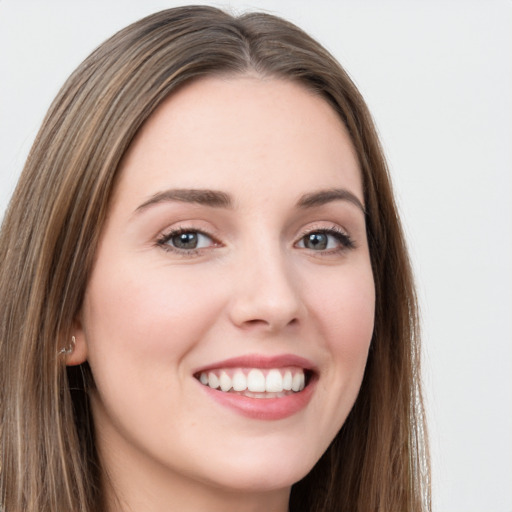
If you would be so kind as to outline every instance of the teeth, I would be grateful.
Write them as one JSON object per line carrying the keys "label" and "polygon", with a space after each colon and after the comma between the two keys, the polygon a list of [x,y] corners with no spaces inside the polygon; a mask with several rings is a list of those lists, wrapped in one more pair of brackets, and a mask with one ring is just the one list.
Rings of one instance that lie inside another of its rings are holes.
{"label": "teeth", "polygon": [[288,390],[288,391],[292,389],[292,374],[289,370],[285,372],[283,379],[283,390]]}
{"label": "teeth", "polygon": [[264,392],[266,389],[266,380],[264,375],[261,371],[257,369],[252,369],[249,373],[247,379],[247,387],[249,391],[254,392]]}
{"label": "teeth", "polygon": [[223,392],[226,392],[230,390],[232,386],[231,378],[224,372],[222,372],[219,380],[220,382],[220,387]]}
{"label": "teeth", "polygon": [[[227,369],[219,371],[202,372],[199,376],[199,381],[204,385],[208,386],[213,389],[219,389],[224,392],[245,392],[244,395],[259,398],[263,397],[268,398],[286,396],[286,392],[298,392],[305,388],[305,375],[303,370],[278,369],[262,370],[254,368],[245,373],[242,369],[232,370]],[[267,395],[270,393],[274,395]]]}
{"label": "teeth", "polygon": [[211,388],[215,389],[219,387],[219,380],[216,375],[212,372],[211,371],[208,375],[208,384]]}
{"label": "teeth", "polygon": [[296,392],[299,391],[304,388],[305,382],[304,378],[304,374],[303,374],[298,373],[293,376],[292,383],[292,390]]}
{"label": "teeth", "polygon": [[280,372],[275,369],[271,369],[267,375],[265,385],[265,391],[270,392],[283,392],[283,378]]}
{"label": "teeth", "polygon": [[233,388],[236,391],[245,391],[247,388],[247,379],[245,375],[242,371],[236,371],[233,377],[233,382],[232,380]]}

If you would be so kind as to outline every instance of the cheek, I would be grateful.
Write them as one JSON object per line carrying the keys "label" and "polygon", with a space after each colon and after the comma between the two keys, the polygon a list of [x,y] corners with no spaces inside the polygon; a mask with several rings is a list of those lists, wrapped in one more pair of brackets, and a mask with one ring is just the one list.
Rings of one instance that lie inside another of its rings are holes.
{"label": "cheek", "polygon": [[[169,418],[179,418],[183,425],[191,418],[178,416],[185,410],[176,406],[187,390],[183,388],[185,381],[179,377],[186,371],[186,364],[182,364],[205,336],[218,313],[215,307],[220,301],[201,285],[200,276],[155,266],[142,266],[131,274],[127,267],[117,266],[115,270],[106,266],[95,271],[89,284],[84,307],[84,326],[88,352],[87,358],[93,374],[97,392],[94,410],[97,424],[107,436],[111,424],[130,440],[143,439],[149,424],[169,424]],[[156,430],[154,436],[162,442],[168,442],[164,431]],[[159,407],[147,407],[149,396],[155,397],[151,404]],[[141,409],[146,412],[141,416]]]}
{"label": "cheek", "polygon": [[345,347],[349,350],[358,350],[359,345],[366,345],[369,341],[373,332],[375,308],[375,293],[373,277],[369,265],[343,270],[325,279],[322,293],[316,292],[316,310],[324,329],[328,331],[328,338],[335,341],[335,346],[341,349]]}
{"label": "cheek", "polygon": [[139,358],[148,357],[167,363],[174,363],[200,340],[203,333],[213,321],[218,313],[216,306],[219,303],[212,294],[212,288],[205,288],[201,275],[162,268],[140,266],[136,271],[118,266],[113,272],[111,268],[99,269],[93,274],[86,296],[84,311],[84,320],[89,356],[92,363],[98,357],[110,358],[114,356],[130,357],[135,365],[143,361]]}
{"label": "cheek", "polygon": [[350,387],[350,394],[356,395],[363,375],[374,326],[375,302],[374,282],[370,264],[335,272],[323,280],[323,287],[315,286],[315,290],[310,290],[311,302],[314,313],[317,328],[321,333],[332,364],[326,369],[345,391]]}

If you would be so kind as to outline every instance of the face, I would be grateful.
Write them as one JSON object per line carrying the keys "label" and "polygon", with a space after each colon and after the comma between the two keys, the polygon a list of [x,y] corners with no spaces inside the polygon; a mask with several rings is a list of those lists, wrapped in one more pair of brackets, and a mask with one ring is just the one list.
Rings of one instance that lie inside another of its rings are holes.
{"label": "face", "polygon": [[182,89],[165,102],[146,123],[126,155],[97,254],[76,333],[76,357],[89,360],[97,388],[91,397],[100,453],[112,477],[129,467],[125,480],[176,481],[239,491],[287,489],[311,470],[342,425],[358,394],[373,328],[375,296],[366,233],[360,168],[347,132],[330,105],[298,85],[273,79],[239,77],[204,79]]}

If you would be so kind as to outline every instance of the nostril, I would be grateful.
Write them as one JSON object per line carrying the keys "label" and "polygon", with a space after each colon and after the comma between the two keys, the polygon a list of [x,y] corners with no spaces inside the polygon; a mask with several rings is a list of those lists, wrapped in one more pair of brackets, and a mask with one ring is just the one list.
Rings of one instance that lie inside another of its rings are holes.
{"label": "nostril", "polygon": [[269,330],[270,328],[270,324],[268,321],[261,319],[250,319],[245,321],[239,326],[243,328],[241,329],[252,330],[259,330],[257,329],[265,330]]}
{"label": "nostril", "polygon": [[250,319],[252,320],[247,320],[245,323],[249,325],[267,324],[269,323],[268,321],[261,319]]}
{"label": "nostril", "polygon": [[269,320],[254,318],[256,319],[250,319],[243,322],[242,327],[245,327],[249,329],[254,328],[262,328],[270,330],[277,330],[289,326],[293,326],[298,325],[299,322],[297,318],[293,318],[287,322],[280,322],[269,318]]}

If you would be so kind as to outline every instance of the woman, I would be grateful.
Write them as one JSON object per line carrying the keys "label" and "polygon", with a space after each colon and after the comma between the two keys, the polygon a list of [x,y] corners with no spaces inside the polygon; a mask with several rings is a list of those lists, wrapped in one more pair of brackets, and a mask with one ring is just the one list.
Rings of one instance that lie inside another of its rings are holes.
{"label": "woman", "polygon": [[428,467],[419,372],[416,307],[411,272],[382,153],[366,105],[346,74],[325,50],[292,24],[265,14],[249,14],[236,18],[210,7],[183,7],[158,13],[129,26],[99,47],[71,76],[52,105],[35,142],[1,230],[1,486],[3,511],[124,510],[421,511],[429,509]]}

